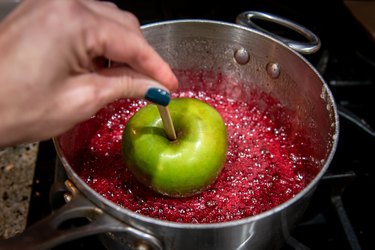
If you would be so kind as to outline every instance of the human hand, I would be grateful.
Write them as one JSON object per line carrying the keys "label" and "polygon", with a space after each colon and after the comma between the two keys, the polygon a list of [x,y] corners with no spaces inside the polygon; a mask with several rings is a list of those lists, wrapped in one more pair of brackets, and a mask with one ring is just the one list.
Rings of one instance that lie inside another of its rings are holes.
{"label": "human hand", "polygon": [[[102,107],[118,98],[127,97],[144,97],[150,87],[172,90],[177,88],[177,80],[167,63],[153,50],[143,37],[137,18],[128,12],[120,10],[113,4],[88,0],[25,0],[0,23],[0,50],[1,54],[0,67],[0,146],[46,139],[59,134],[91,116]],[[95,63],[102,58],[106,58],[127,66],[108,69],[101,68]]]}

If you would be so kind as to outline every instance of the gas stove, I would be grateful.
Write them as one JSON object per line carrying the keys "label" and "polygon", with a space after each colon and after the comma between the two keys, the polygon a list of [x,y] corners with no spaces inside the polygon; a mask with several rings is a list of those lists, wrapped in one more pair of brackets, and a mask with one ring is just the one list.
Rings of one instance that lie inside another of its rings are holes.
{"label": "gas stove", "polygon": [[[307,27],[319,36],[322,42],[322,47],[316,54],[305,56],[320,73],[332,91],[338,107],[340,116],[340,135],[337,151],[328,171],[322,179],[304,216],[290,236],[282,249],[375,249],[375,244],[371,237],[370,221],[374,221],[375,207],[369,201],[375,194],[375,185],[373,151],[375,147],[375,116],[373,95],[375,91],[375,43],[345,7],[342,1],[332,1],[321,3],[309,3],[309,12],[304,1],[225,1],[210,1],[203,7],[199,1],[189,1],[189,3],[170,1],[117,1],[119,7],[130,11],[137,15],[142,24],[185,18],[198,18],[233,22],[238,14],[247,10],[254,10],[273,13],[293,20]],[[50,190],[59,171],[54,168],[57,160],[52,141],[40,142],[38,158],[36,165],[32,197],[29,210],[28,225],[33,224],[51,213],[53,207],[59,206],[59,201],[50,201]],[[71,247],[78,249],[86,249],[92,247],[105,249],[95,235],[60,245],[53,249],[64,249]]]}

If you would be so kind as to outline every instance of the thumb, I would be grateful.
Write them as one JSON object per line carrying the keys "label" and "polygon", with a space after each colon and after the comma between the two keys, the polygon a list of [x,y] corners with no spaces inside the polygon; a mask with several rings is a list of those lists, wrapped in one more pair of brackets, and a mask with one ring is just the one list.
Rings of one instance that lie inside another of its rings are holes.
{"label": "thumb", "polygon": [[100,94],[98,96],[100,97],[97,104],[103,106],[120,98],[144,98],[150,101],[164,106],[168,105],[170,98],[169,90],[163,85],[149,77],[141,74],[138,72],[126,66],[124,67],[120,67],[103,69],[94,73],[88,74],[89,79],[81,80],[89,84],[93,84],[94,86]]}

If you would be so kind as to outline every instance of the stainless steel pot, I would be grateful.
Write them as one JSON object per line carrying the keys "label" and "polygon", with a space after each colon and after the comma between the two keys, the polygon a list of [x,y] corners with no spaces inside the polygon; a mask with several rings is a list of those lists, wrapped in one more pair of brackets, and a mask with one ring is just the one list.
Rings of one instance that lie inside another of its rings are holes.
{"label": "stainless steel pot", "polygon": [[[163,221],[143,216],[118,206],[97,193],[81,180],[71,167],[65,149],[60,147],[59,138],[54,139],[58,155],[69,178],[66,183],[69,192],[65,196],[67,203],[49,217],[29,229],[19,236],[0,243],[0,247],[16,246],[21,249],[44,249],[66,241],[92,234],[102,233],[103,242],[111,249],[213,249],[217,250],[240,249],[276,249],[288,238],[290,230],[303,213],[319,181],[326,171],[332,159],[338,141],[338,118],[334,101],[331,93],[324,81],[313,67],[293,49],[306,53],[310,53],[318,49],[320,45],[319,39],[306,29],[285,19],[264,13],[246,12],[238,16],[238,21],[241,25],[203,20],[185,20],[164,22],[147,25],[142,28],[147,39],[160,54],[176,69],[199,69],[219,71],[242,84],[238,85],[227,84],[221,91],[232,98],[246,100],[250,89],[256,88],[268,93],[280,100],[284,105],[297,113],[295,125],[305,128],[316,149],[313,156],[317,159],[321,159],[322,167],[319,173],[307,187],[293,198],[270,210],[255,216],[231,222],[211,224],[182,224]],[[284,25],[299,32],[307,38],[308,43],[300,43],[286,40],[282,42],[262,32],[242,25],[254,25],[254,18],[264,19]],[[88,219],[88,224],[67,230],[60,227],[61,223],[80,216]],[[216,89],[208,82],[205,87],[198,83],[181,82],[182,89]],[[75,134],[68,135],[74,140]]]}

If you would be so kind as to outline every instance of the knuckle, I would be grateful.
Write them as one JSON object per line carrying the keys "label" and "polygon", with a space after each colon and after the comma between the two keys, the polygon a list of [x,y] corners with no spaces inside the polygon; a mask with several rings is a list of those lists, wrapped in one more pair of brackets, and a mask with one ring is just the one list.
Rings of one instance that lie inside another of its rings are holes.
{"label": "knuckle", "polygon": [[44,18],[44,24],[55,27],[58,27],[62,29],[65,27],[68,28],[73,28],[70,24],[74,23],[81,22],[83,16],[85,12],[83,6],[78,1],[72,0],[66,0],[62,1],[47,1],[48,4],[46,5],[44,14],[42,18]]}
{"label": "knuckle", "polygon": [[118,9],[117,5],[113,2],[107,1],[103,1],[99,2],[109,7],[116,9]]}
{"label": "knuckle", "polygon": [[127,11],[124,11],[125,16],[128,21],[131,25],[135,27],[139,27],[140,25],[139,19],[132,13]]}
{"label": "knuckle", "polygon": [[122,74],[121,77],[116,78],[116,81],[113,86],[114,86],[113,91],[120,92],[116,94],[118,95],[119,94],[123,97],[129,97],[134,95],[134,92],[132,86],[134,81],[133,77],[129,74]]}

